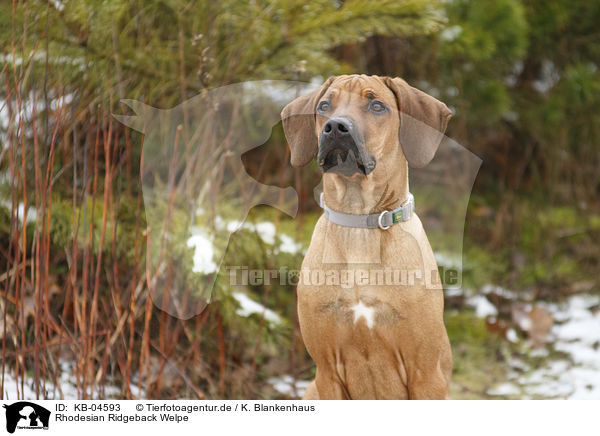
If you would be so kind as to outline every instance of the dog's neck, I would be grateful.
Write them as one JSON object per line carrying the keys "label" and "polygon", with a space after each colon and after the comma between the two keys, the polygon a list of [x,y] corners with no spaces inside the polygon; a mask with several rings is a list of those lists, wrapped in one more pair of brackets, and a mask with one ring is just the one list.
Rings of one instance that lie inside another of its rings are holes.
{"label": "dog's neck", "polygon": [[408,166],[405,161],[395,168],[380,168],[384,171],[374,172],[367,177],[356,175],[348,177],[333,173],[324,173],[323,180],[324,203],[330,208],[336,211],[351,214],[371,214],[394,209],[403,204],[408,198],[409,189],[408,178]]}

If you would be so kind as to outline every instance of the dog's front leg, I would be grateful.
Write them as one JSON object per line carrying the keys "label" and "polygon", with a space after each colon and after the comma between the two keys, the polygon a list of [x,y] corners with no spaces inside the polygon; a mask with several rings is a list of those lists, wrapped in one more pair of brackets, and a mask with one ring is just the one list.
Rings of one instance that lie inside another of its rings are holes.
{"label": "dog's front leg", "polygon": [[320,399],[318,390],[317,389],[315,380],[314,380],[309,383],[309,384],[302,399],[305,400],[318,400]]}
{"label": "dog's front leg", "polygon": [[441,370],[437,370],[430,374],[423,374],[416,376],[412,379],[409,376],[409,385],[408,387],[409,399],[414,400],[424,399],[427,400],[437,399],[438,400],[449,399],[449,393],[447,380]]}
{"label": "dog's front leg", "polygon": [[449,399],[450,380],[451,376],[452,359],[449,345],[432,344],[422,348],[413,362],[407,362],[407,380],[409,399],[436,399],[440,400]]}
{"label": "dog's front leg", "polygon": [[[317,398],[312,398],[310,399],[330,400],[346,400],[351,399],[345,386],[341,382],[336,375],[329,371],[325,371],[317,369],[315,380],[310,384],[313,384],[316,392]],[[305,399],[309,399],[305,396]]]}

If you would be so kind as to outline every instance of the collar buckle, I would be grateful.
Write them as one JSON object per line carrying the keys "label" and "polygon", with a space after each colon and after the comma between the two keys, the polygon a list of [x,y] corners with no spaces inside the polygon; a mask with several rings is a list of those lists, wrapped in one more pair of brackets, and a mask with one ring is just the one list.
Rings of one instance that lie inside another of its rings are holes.
{"label": "collar buckle", "polygon": [[382,230],[386,230],[390,228],[392,226],[390,225],[384,226],[382,223],[382,221],[386,213],[390,213],[390,211],[386,210],[385,210],[379,214],[378,221],[378,227]]}

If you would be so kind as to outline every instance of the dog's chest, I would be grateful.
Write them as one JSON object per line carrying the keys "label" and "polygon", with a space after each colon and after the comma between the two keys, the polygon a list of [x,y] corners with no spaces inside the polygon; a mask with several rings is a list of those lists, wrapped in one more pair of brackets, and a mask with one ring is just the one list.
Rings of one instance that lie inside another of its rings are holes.
{"label": "dog's chest", "polygon": [[410,325],[408,318],[409,309],[404,307],[400,299],[391,300],[385,295],[377,294],[376,290],[360,289],[323,288],[315,294],[313,289],[299,287],[299,312],[302,335],[308,350],[320,369],[335,375],[336,379],[340,380],[347,390],[346,396],[350,398],[396,398],[405,391],[406,377],[400,350],[402,342]]}
{"label": "dog's chest", "polygon": [[[399,300],[391,301],[387,295],[378,295],[376,290],[370,290],[344,289],[333,287],[328,295],[323,292],[309,303],[312,308],[315,318],[319,318],[319,323],[328,324],[335,324],[336,328],[350,329],[356,331],[372,330],[376,328],[391,328],[403,319],[402,308]],[[300,301],[304,300],[300,295]]]}
{"label": "dog's chest", "polygon": [[302,283],[297,286],[301,315],[319,320],[319,325],[332,323],[344,328],[356,329],[364,327],[368,330],[379,328],[391,328],[405,319],[414,298],[413,291],[423,277],[424,261],[417,239],[399,226],[384,233],[378,230],[368,229],[341,228],[332,224],[322,217],[317,224],[313,238],[302,265]]}
{"label": "dog's chest", "polygon": [[[373,355],[384,349],[393,353],[399,344],[400,336],[399,332],[407,327],[412,304],[399,289],[386,286],[353,284],[351,279],[345,278],[339,283],[332,283],[314,286],[305,284],[298,287],[299,314],[303,337],[311,352],[330,354],[338,349],[357,351],[358,355]],[[364,272],[359,269],[348,268],[344,269],[331,270],[354,277],[359,277]]]}
{"label": "dog's chest", "polygon": [[411,220],[394,226],[386,232],[372,229],[347,229],[332,224],[323,216],[317,223],[310,246],[303,261],[301,282],[298,286],[299,317],[305,342],[309,348],[352,346],[359,344],[363,349],[384,347],[392,352],[396,349],[403,334],[410,334],[411,327],[422,309],[423,287],[417,276],[423,278],[425,269],[437,270],[434,258],[416,214]]}

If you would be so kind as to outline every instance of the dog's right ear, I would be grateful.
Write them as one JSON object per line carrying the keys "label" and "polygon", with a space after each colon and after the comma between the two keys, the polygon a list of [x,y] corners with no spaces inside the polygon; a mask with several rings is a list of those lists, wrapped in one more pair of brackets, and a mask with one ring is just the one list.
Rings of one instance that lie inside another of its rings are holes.
{"label": "dog's right ear", "polygon": [[317,103],[325,93],[336,76],[332,76],[325,81],[319,88],[305,95],[299,97],[284,107],[281,114],[284,132],[291,151],[291,162],[292,166],[297,167],[306,165],[313,159],[317,152],[318,144],[316,133],[316,107]]}

